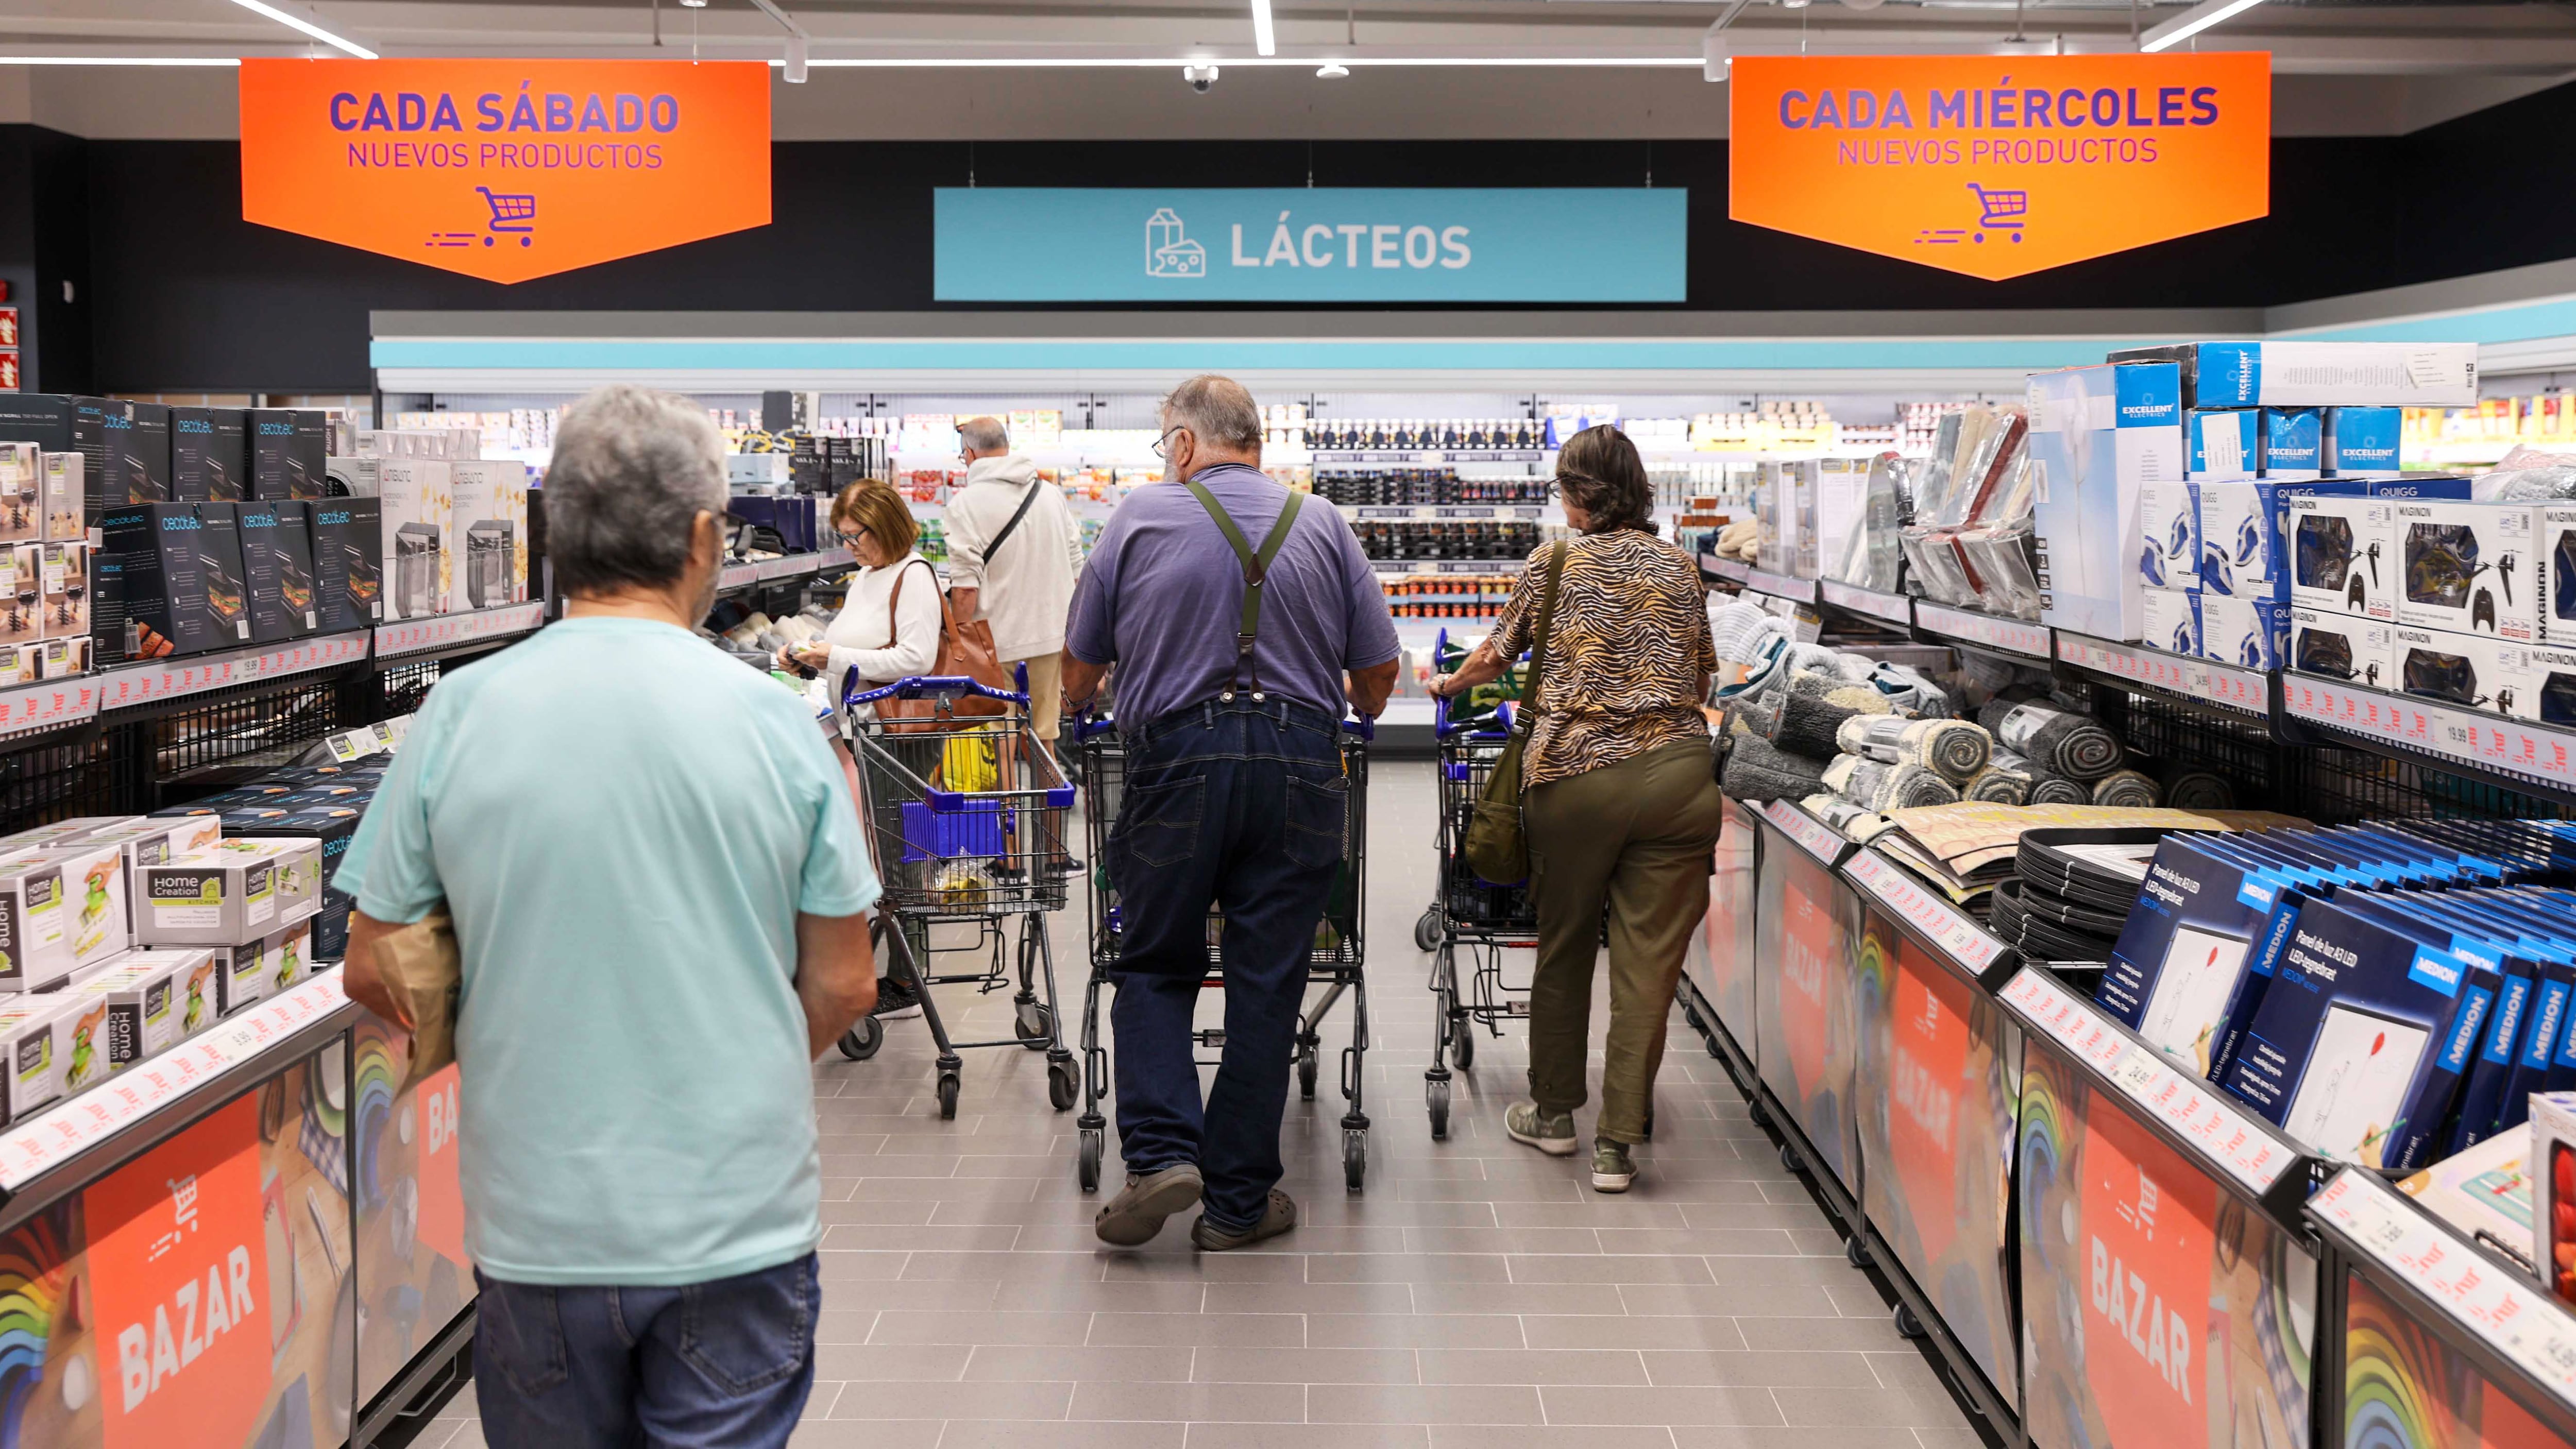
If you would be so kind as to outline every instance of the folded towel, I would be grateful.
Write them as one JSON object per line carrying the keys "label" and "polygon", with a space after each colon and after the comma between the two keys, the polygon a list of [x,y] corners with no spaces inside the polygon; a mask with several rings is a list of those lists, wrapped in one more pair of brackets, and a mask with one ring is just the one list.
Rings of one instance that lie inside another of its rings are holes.
{"label": "folded towel", "polygon": [[1823,762],[1783,752],[1756,735],[1738,735],[1729,753],[1721,783],[1722,793],[1741,802],[1758,803],[1776,799],[1802,799],[1819,791],[1824,771]]}
{"label": "folded towel", "polygon": [[2120,768],[2124,751],[2112,732],[2090,717],[2038,700],[2018,702],[1995,700],[1979,712],[1979,721],[2002,746],[2024,755],[2051,772],[2075,780],[2092,781]]}
{"label": "folded towel", "polygon": [[2155,780],[2140,771],[2125,769],[2114,772],[2093,784],[2090,803],[2101,806],[2128,808],[2153,808],[2161,803],[2162,794]]}

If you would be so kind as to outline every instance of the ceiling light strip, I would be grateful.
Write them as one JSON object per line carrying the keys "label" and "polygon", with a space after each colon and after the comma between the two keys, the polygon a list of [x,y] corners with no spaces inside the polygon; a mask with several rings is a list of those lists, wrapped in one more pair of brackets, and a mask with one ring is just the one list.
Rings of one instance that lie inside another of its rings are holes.
{"label": "ceiling light strip", "polygon": [[377,53],[304,19],[300,18],[259,0],[232,0],[238,5],[296,30],[358,59],[370,60],[379,59]]}
{"label": "ceiling light strip", "polygon": [[1251,10],[1257,53],[1265,58],[1276,54],[1276,37],[1270,0],[1251,0]]}
{"label": "ceiling light strip", "polygon": [[2140,36],[2139,49],[2147,53],[2161,52],[2258,5],[2262,0],[2206,0],[2184,14],[2151,27]]}

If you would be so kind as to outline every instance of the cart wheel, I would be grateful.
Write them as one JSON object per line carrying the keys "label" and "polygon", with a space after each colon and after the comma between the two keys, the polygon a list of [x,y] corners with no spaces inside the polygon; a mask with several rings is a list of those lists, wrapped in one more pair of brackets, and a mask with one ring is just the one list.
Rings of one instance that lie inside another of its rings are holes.
{"label": "cart wheel", "polygon": [[1418,949],[1427,952],[1438,949],[1443,933],[1439,908],[1435,906],[1426,910],[1417,921],[1414,930],[1414,940]]}
{"label": "cart wheel", "polygon": [[953,1120],[956,1115],[961,1085],[960,1076],[953,1072],[944,1072],[939,1076],[936,1089],[941,1119]]}
{"label": "cart wheel", "polygon": [[1315,1097],[1319,1072],[1319,1056],[1317,1048],[1311,1044],[1300,1046],[1297,1062],[1297,1069],[1301,1098],[1311,1100]]}
{"label": "cart wheel", "polygon": [[1794,1147],[1785,1142],[1780,1147],[1780,1160],[1783,1167],[1793,1172],[1802,1171],[1802,1165],[1800,1156]]}
{"label": "cart wheel", "polygon": [[1096,1192],[1099,1186],[1104,1142],[1104,1133],[1102,1128],[1083,1128],[1080,1133],[1078,1165],[1078,1184],[1084,1193]]}
{"label": "cart wheel", "polygon": [[1346,1192],[1357,1195],[1363,1191],[1366,1172],[1366,1133],[1360,1130],[1345,1130],[1345,1168]]}
{"label": "cart wheel", "polygon": [[1722,1059],[1723,1053],[1714,1031],[1710,1031],[1704,1035],[1704,1043],[1708,1054],[1711,1058]]}
{"label": "cart wheel", "polygon": [[1018,1004],[1014,1030],[1024,1046],[1031,1051],[1045,1051],[1051,1045],[1054,1034],[1053,1014],[1043,1004],[1032,1001]]}
{"label": "cart wheel", "polygon": [[1926,1331],[1923,1324],[1908,1304],[1901,1301],[1896,1304],[1893,1315],[1894,1325],[1901,1336],[1910,1339],[1923,1337]]}
{"label": "cart wheel", "polygon": [[1050,1104],[1059,1112],[1069,1110],[1077,1098],[1079,1091],[1079,1082],[1072,1059],[1066,1059],[1050,1062],[1048,1070],[1048,1089]]}
{"label": "cart wheel", "polygon": [[1871,1256],[1865,1241],[1859,1234],[1855,1234],[1846,1240],[1846,1259],[1854,1268],[1865,1269],[1870,1266]]}
{"label": "cart wheel", "polygon": [[1448,1136],[1451,1105],[1451,1085],[1446,1080],[1433,1080],[1426,1083],[1428,1108],[1431,1136],[1436,1141],[1446,1141]]}
{"label": "cart wheel", "polygon": [[1463,1073],[1472,1067],[1476,1052],[1474,1037],[1475,1024],[1464,1011],[1454,1014],[1451,1041],[1451,1058],[1457,1070]]}
{"label": "cart wheel", "polygon": [[874,1016],[860,1018],[839,1040],[838,1048],[845,1057],[854,1061],[865,1061],[873,1057],[883,1045],[884,1035],[882,1023]]}

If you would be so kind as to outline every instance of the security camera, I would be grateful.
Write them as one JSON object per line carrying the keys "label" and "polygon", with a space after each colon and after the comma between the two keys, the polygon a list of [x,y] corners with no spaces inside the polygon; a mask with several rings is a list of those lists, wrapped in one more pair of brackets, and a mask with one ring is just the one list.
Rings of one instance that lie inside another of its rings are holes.
{"label": "security camera", "polygon": [[1219,78],[1219,67],[1215,65],[1193,65],[1184,67],[1183,76],[1194,91],[1201,94],[1208,93]]}

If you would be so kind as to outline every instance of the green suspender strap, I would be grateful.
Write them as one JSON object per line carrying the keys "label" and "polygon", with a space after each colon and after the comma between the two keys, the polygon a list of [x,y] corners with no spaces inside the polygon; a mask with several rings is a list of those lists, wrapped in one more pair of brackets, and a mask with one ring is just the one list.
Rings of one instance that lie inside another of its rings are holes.
{"label": "green suspender strap", "polygon": [[1240,561],[1246,584],[1237,637],[1238,654],[1234,688],[1225,691],[1219,698],[1231,703],[1238,689],[1248,693],[1255,703],[1263,701],[1253,657],[1266,572],[1287,540],[1304,495],[1290,489],[1278,518],[1256,552],[1243,533],[1208,489],[1194,479],[1183,479],[1185,485],[1211,517]]}

